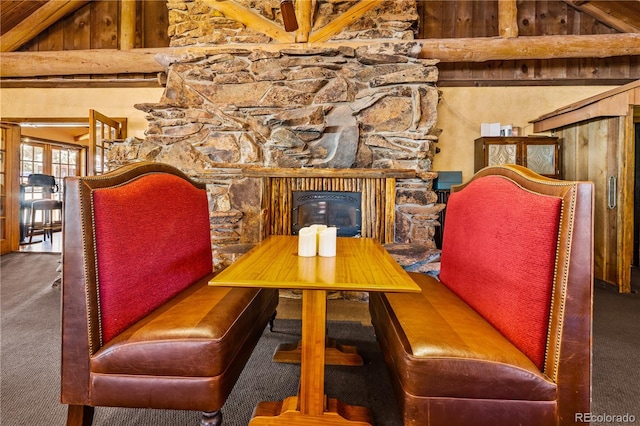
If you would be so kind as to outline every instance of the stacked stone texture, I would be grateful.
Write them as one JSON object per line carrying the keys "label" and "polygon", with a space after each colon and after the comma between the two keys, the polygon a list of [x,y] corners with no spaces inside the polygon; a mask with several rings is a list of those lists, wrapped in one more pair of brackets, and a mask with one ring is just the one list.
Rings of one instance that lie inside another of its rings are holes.
{"label": "stacked stone texture", "polygon": [[[217,266],[229,265],[249,245],[259,241],[263,218],[261,184],[242,175],[243,166],[284,167],[414,169],[419,175],[429,177],[438,133],[435,126],[439,93],[435,85],[438,74],[435,61],[418,58],[420,44],[409,41],[390,43],[377,42],[369,47],[349,47],[336,43],[335,47],[285,49],[272,51],[235,45],[214,53],[160,58],[168,65],[165,92],[158,103],[135,105],[148,114],[149,126],[144,140],[132,139],[114,145],[109,154],[111,168],[127,162],[149,160],[172,164],[190,175],[206,181],[210,199],[214,258]],[[216,13],[200,2],[169,1],[172,44],[222,44],[249,39],[253,42],[270,42],[252,38],[250,31]],[[429,178],[400,180],[397,187],[396,242],[420,244],[432,249],[434,231],[442,205],[438,205]],[[390,34],[396,38],[407,38],[415,21],[415,2],[387,1],[374,15],[370,12],[343,32],[338,39],[359,38],[374,34]],[[316,27],[354,2],[321,1]],[[277,21],[280,17],[267,15],[277,2],[241,1]]]}

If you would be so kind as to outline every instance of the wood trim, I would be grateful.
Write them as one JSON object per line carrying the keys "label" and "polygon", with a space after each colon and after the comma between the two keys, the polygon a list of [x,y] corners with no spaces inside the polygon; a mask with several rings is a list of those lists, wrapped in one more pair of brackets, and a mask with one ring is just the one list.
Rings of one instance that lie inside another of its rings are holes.
{"label": "wood trim", "polygon": [[629,111],[629,107],[630,103],[627,95],[623,93],[616,96],[603,99],[596,103],[590,104],[578,110],[572,110],[563,114],[553,116],[541,121],[533,122],[533,129],[534,133],[552,130],[571,125],[579,122],[596,118],[605,117],[625,116]]}
{"label": "wood trim", "polygon": [[4,141],[6,158],[4,159],[5,177],[4,188],[6,197],[5,204],[5,228],[6,234],[4,239],[0,240],[0,254],[3,254],[19,250],[20,238],[20,184],[19,180],[20,160],[20,145],[21,131],[20,126],[14,123],[5,122],[4,118],[0,125],[6,131],[5,136],[8,138]]}
{"label": "wood trim", "polygon": [[618,160],[620,165],[619,174],[619,192],[617,241],[618,245],[617,251],[618,255],[617,273],[618,279],[618,292],[628,294],[631,290],[631,268],[633,259],[634,241],[634,196],[635,172],[635,148],[633,106],[628,106],[628,114],[622,121],[621,125],[622,135],[616,135],[619,139],[620,147]]}
{"label": "wood trim", "polygon": [[396,178],[389,178],[385,180],[385,200],[384,217],[385,221],[384,234],[384,244],[395,243],[395,212],[396,190]]}
{"label": "wood trim", "polygon": [[530,122],[534,124],[534,132],[541,132],[556,129],[582,121],[600,117],[615,116],[625,116],[633,112],[629,108],[630,105],[637,105],[640,98],[640,79],[627,85],[606,92],[559,109],[551,113],[542,116]]}
{"label": "wood trim", "polygon": [[640,89],[640,80],[638,80],[625,85],[582,100],[560,108],[550,113],[541,116],[530,122],[538,122],[554,116],[566,113],[583,107],[590,104],[595,103],[603,99],[634,89]]}
{"label": "wood trim", "polygon": [[242,168],[242,174],[247,177],[297,178],[343,178],[350,179],[365,178],[369,179],[384,178],[403,178],[408,179],[417,177],[416,171],[411,169],[338,169],[316,168],[279,168],[257,167]]}

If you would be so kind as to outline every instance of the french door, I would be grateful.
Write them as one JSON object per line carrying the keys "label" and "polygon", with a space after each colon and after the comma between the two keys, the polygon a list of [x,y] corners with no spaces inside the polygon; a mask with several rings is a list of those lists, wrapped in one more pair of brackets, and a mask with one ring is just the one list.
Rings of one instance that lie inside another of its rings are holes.
{"label": "french door", "polygon": [[18,125],[10,123],[2,122],[0,125],[0,254],[4,254],[18,249],[19,245],[19,230],[17,210],[12,206],[17,206],[17,199],[15,195],[19,192],[19,183],[17,177],[18,164],[17,160],[18,156],[20,135],[20,129]]}
{"label": "french door", "polygon": [[[58,186],[58,191],[52,194],[52,198],[59,200],[63,200],[63,181],[66,176],[80,176],[84,174],[82,164],[83,148],[78,146],[55,144],[44,141],[38,141],[31,138],[24,138],[20,145],[20,168],[19,176],[21,185],[27,185],[28,181],[28,177],[32,174],[44,174],[54,176],[56,183]],[[42,188],[37,188],[25,187],[25,199],[38,199],[42,198]]]}

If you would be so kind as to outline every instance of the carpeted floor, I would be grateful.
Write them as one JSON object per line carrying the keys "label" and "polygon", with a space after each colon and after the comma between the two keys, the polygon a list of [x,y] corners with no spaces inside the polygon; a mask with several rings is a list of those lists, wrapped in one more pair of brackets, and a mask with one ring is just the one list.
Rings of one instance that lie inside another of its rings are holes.
{"label": "carpeted floor", "polygon": [[[0,326],[1,353],[0,364],[0,425],[5,426],[20,426],[61,425],[65,423],[66,408],[59,403],[60,290],[50,286],[58,275],[55,269],[60,255],[16,253],[1,257],[0,276],[1,319]],[[640,343],[640,297],[636,294],[620,295],[610,286],[596,284],[594,306],[593,383],[592,414],[623,415],[627,413],[635,416],[636,424],[640,424],[640,370],[636,364]],[[372,328],[358,322],[330,321],[328,325],[329,334],[343,343],[356,345],[366,362],[364,367],[327,367],[326,394],[351,404],[368,406],[378,426],[400,426],[401,421],[386,370]],[[300,321],[278,319],[274,332],[265,332],[223,410],[224,426],[246,425],[256,404],[264,400],[278,400],[297,392],[299,365],[271,363],[271,355],[279,342],[296,342],[300,335]],[[132,425],[198,425],[199,412],[108,408],[96,408],[94,426]],[[616,424],[605,421],[594,425]]]}

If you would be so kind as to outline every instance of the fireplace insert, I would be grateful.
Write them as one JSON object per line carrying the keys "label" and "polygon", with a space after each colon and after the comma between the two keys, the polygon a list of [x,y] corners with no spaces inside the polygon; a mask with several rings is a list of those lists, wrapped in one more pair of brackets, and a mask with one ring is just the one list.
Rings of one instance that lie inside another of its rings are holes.
{"label": "fireplace insert", "polygon": [[336,227],[338,236],[352,237],[361,235],[361,192],[305,191],[293,191],[292,196],[292,234],[297,235],[300,228],[314,224],[322,224]]}

